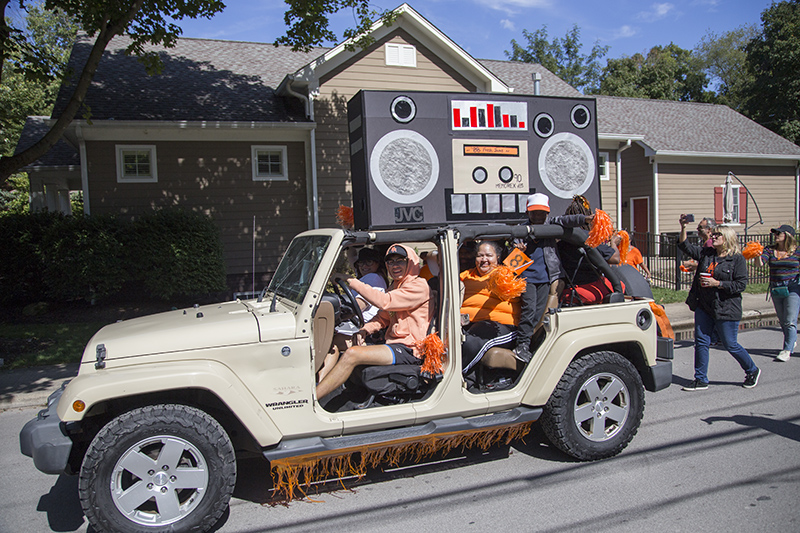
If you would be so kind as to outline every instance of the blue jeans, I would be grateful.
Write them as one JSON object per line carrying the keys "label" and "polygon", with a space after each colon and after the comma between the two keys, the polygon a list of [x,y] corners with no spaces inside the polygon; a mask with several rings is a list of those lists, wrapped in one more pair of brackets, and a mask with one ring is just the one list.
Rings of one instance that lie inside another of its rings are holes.
{"label": "blue jeans", "polygon": [[793,284],[788,287],[789,291],[789,296],[784,298],[777,298],[772,295],[773,304],[783,332],[784,340],[782,349],[793,352],[797,337],[797,326],[798,312],[800,312],[800,284]]}
{"label": "blue jeans", "polygon": [[716,331],[723,346],[739,363],[743,370],[747,373],[756,371],[757,367],[748,353],[737,341],[739,321],[717,320],[698,307],[695,312],[695,379],[705,383],[709,381],[707,374],[709,365],[709,348],[711,340],[712,332]]}

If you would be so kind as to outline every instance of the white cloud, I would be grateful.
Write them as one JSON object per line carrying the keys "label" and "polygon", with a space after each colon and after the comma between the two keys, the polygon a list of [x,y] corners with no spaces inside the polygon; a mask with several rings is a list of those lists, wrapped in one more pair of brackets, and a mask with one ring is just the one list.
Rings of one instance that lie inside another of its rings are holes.
{"label": "white cloud", "polygon": [[551,6],[552,4],[551,0],[475,0],[477,3],[496,10],[502,11],[509,14],[517,14],[521,9],[540,8],[546,8]]}
{"label": "white cloud", "polygon": [[675,5],[671,3],[657,3],[651,5],[651,9],[648,11],[644,11],[637,14],[638,19],[650,22],[664,18],[675,9]]}
{"label": "white cloud", "polygon": [[623,25],[615,30],[612,35],[612,39],[627,38],[632,37],[638,34],[638,30],[628,25]]}
{"label": "white cloud", "polygon": [[504,19],[500,21],[501,25],[503,28],[511,31],[515,31],[516,29],[514,24],[511,20],[505,19]]}

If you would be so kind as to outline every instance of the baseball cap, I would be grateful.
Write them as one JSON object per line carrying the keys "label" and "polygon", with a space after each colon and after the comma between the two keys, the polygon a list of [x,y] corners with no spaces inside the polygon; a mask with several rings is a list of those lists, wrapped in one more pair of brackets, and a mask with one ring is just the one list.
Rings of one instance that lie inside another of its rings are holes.
{"label": "baseball cap", "polygon": [[387,250],[386,255],[387,259],[391,255],[397,255],[407,259],[408,255],[404,247],[397,244],[393,245]]}
{"label": "baseball cap", "polygon": [[527,197],[527,211],[542,210],[548,212],[550,211],[549,204],[549,200],[548,196],[542,193],[535,193]]}
{"label": "baseball cap", "polygon": [[795,230],[791,225],[785,224],[771,230],[772,233],[781,233],[783,232],[788,233],[794,237],[795,235]]}

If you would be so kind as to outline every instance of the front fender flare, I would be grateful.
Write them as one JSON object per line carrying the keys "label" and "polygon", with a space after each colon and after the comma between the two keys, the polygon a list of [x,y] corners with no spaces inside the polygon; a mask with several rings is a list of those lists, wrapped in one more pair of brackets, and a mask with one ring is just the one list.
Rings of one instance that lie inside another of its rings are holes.
{"label": "front fender flare", "polygon": [[[157,363],[81,373],[67,385],[59,402],[57,412],[60,419],[65,422],[80,421],[93,406],[108,400],[123,399],[145,394],[167,392],[171,390],[193,389],[205,389],[218,397],[234,414],[262,447],[275,444],[281,440],[281,434],[277,427],[250,391],[228,367],[218,362],[205,360]],[[87,407],[81,413],[71,408],[75,400],[82,400]]]}

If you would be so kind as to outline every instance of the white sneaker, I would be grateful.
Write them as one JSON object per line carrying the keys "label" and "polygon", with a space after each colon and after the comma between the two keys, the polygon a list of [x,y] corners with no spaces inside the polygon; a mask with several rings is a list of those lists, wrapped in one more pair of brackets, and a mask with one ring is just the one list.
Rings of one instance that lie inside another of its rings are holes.
{"label": "white sneaker", "polygon": [[781,350],[777,356],[775,358],[776,361],[785,362],[789,361],[789,360],[791,356],[791,352],[787,350]]}

